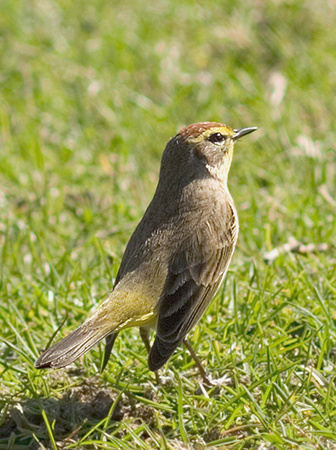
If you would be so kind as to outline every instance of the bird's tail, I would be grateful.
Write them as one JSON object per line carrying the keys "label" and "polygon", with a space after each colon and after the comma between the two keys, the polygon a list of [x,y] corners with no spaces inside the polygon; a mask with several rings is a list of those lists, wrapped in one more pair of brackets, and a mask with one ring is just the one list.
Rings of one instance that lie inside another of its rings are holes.
{"label": "bird's tail", "polygon": [[46,368],[61,368],[66,366],[76,360],[104,338],[110,332],[107,328],[92,327],[86,322],[69,335],[53,346],[41,354],[35,363],[35,367],[39,369]]}
{"label": "bird's tail", "polygon": [[35,368],[62,368],[76,360],[104,338],[108,336],[104,365],[106,364],[116,336],[119,331],[126,327],[143,325],[143,322],[149,320],[153,314],[151,311],[148,315],[147,307],[142,311],[140,307],[143,306],[143,298],[139,292],[134,293],[132,292],[115,289],[98,308],[93,315],[86,320],[82,325],[62,340],[41,354],[35,363]]}
{"label": "bird's tail", "polygon": [[[119,308],[114,303],[115,295],[109,295],[91,317],[90,317],[74,331],[56,344],[42,353],[35,363],[35,367],[40,369],[45,368],[61,368],[66,366],[74,361],[84,354],[105,337],[112,333],[124,319],[119,312]],[[111,313],[113,310],[113,316]]]}

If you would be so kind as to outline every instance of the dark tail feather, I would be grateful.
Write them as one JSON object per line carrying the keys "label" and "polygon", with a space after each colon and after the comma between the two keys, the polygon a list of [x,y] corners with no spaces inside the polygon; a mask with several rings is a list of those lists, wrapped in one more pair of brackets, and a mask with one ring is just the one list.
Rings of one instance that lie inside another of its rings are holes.
{"label": "dark tail feather", "polygon": [[85,353],[97,343],[103,339],[105,335],[101,329],[90,329],[85,323],[76,330],[40,355],[40,356],[35,363],[35,367],[39,369],[46,368],[62,368],[73,362]]}
{"label": "dark tail feather", "polygon": [[101,369],[101,372],[103,372],[108,362],[111,352],[113,348],[114,343],[118,334],[119,333],[113,333],[109,335],[108,335],[105,340],[106,342],[104,353],[104,357]]}

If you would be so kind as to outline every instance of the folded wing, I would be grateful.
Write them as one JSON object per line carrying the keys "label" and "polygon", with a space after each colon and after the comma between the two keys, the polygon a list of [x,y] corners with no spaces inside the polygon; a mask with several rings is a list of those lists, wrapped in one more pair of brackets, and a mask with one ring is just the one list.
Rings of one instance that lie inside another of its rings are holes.
{"label": "folded wing", "polygon": [[160,301],[155,342],[152,347],[149,357],[149,368],[154,371],[158,370],[169,358],[179,344],[183,341],[187,334],[202,316],[216,292],[227,270],[236,244],[238,233],[238,223],[234,207],[227,203],[223,212],[223,223],[219,224],[215,221],[218,215],[211,215],[197,226],[197,230],[182,240],[179,250],[174,254],[170,261],[166,281]]}

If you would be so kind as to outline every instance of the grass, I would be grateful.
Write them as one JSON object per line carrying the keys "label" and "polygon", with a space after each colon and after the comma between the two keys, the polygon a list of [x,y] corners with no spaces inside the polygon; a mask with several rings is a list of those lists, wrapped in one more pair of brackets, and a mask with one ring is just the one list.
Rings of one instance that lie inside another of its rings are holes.
{"label": "grass", "polygon": [[[332,449],[335,445],[336,264],[335,249],[336,222],[335,83],[335,5],[331,2],[268,1],[150,2],[129,0],[120,4],[104,0],[24,2],[20,0],[2,1],[0,23],[1,72],[0,77],[0,385],[0,449],[48,448],[141,449],[225,448]],[[100,374],[103,346],[96,347],[67,370],[38,372],[33,365],[41,349],[71,331],[97,306],[101,297],[111,289],[126,243],[154,192],[164,143],[183,125],[204,120],[221,120],[234,127],[259,126],[259,131],[238,143],[230,178],[230,188],[240,216],[240,238],[226,282],[199,325],[189,336],[212,377],[225,379],[221,388],[204,388],[189,354],[180,347],[162,372],[168,383],[158,387],[146,364],[146,353],[136,330],[128,330],[118,338],[108,368]],[[327,244],[326,252],[284,253],[267,264],[264,254],[287,243],[293,237],[303,244]]]}

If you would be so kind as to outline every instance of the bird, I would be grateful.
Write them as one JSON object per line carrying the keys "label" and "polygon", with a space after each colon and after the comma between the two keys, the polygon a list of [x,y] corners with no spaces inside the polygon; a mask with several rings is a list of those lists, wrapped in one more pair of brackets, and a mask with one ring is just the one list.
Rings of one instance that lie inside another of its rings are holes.
{"label": "bird", "polygon": [[[73,362],[105,338],[106,343],[103,367],[107,364],[117,335],[121,330],[131,327],[139,327],[141,337],[148,352],[148,368],[156,373],[168,360],[180,344],[185,343],[205,379],[206,373],[187,339],[188,333],[200,319],[211,302],[226,274],[237,243],[239,227],[238,216],[233,200],[228,189],[228,175],[232,160],[235,141],[254,131],[257,127],[234,129],[219,122],[200,122],[184,127],[168,141],[162,156],[158,184],[152,200],[127,244],[113,288],[91,316],[74,331],[41,354],[35,363],[35,368],[62,368]],[[152,328],[156,331],[153,346],[149,342]]]}

